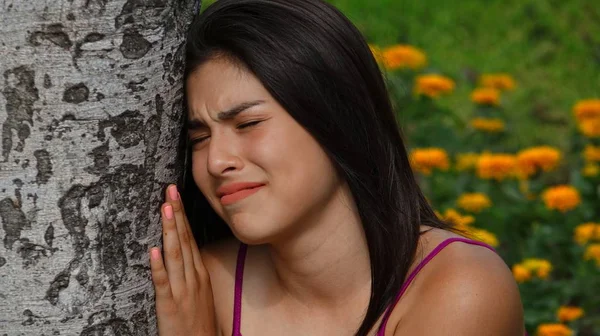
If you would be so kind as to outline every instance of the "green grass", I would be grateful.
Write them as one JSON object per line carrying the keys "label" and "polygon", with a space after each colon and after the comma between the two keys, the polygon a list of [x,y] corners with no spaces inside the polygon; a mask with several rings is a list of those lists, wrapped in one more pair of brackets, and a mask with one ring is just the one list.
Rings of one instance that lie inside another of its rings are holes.
{"label": "green grass", "polygon": [[[441,100],[443,105],[455,111],[463,118],[468,118],[473,107],[468,98],[477,74],[485,72],[508,72],[514,76],[518,85],[516,90],[503,96],[503,105],[513,136],[513,145],[519,147],[536,144],[550,144],[565,148],[568,130],[573,127],[572,106],[577,100],[596,97],[600,97],[600,7],[596,0],[464,0],[456,3],[443,0],[329,0],[352,20],[364,34],[369,42],[383,46],[399,43],[407,43],[423,49],[428,54],[429,68],[424,71],[440,72],[454,78],[458,84],[455,94]],[[215,1],[207,0],[205,6]]]}

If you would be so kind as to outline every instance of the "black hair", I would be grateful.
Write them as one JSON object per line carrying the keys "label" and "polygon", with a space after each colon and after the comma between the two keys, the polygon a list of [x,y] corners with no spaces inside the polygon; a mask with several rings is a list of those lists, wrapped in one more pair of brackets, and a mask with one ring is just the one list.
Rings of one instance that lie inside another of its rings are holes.
{"label": "black hair", "polygon": [[[394,113],[382,73],[365,40],[356,27],[335,7],[321,0],[218,0],[195,19],[191,26],[187,40],[185,78],[207,61],[219,58],[224,58],[241,65],[256,76],[270,93],[291,116],[317,140],[351,190],[366,234],[371,266],[371,295],[365,316],[356,334],[365,336],[374,327],[378,319],[393,301],[405,278],[415,256],[421,224],[446,229],[450,228],[437,218],[418,186],[410,166],[407,152]],[[193,203],[186,206],[191,223],[202,223],[202,229],[195,228],[196,237],[202,244],[232,234],[199,191],[191,177],[191,161],[188,154],[184,198]]]}

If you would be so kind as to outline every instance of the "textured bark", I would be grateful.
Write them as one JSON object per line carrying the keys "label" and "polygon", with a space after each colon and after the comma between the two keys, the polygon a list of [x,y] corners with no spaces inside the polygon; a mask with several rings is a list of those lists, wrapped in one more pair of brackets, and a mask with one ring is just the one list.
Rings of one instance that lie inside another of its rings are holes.
{"label": "textured bark", "polygon": [[176,181],[179,171],[176,159],[181,131],[182,68],[184,35],[198,5],[194,0],[2,0],[0,4],[0,120],[1,129],[0,182],[0,335],[156,335],[153,291],[146,249],[160,242],[159,208],[165,185]]}

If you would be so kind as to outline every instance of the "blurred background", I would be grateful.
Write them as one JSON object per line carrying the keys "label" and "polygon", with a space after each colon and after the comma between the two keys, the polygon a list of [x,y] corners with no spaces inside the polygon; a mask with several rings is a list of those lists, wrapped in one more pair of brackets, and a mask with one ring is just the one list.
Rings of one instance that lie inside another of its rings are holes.
{"label": "blurred background", "polygon": [[413,167],[428,198],[440,216],[496,248],[511,269],[520,288],[525,310],[526,328],[531,335],[600,335],[600,3],[596,0],[465,0],[458,2],[435,0],[328,0],[350,18],[363,33],[384,73],[411,156]]}

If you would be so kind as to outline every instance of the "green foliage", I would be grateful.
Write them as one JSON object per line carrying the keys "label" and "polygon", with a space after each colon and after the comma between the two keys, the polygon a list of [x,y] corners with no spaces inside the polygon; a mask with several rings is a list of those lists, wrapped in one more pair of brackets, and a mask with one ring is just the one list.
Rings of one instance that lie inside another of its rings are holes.
{"label": "green foliage", "polygon": [[[400,43],[407,43],[427,51],[432,70],[443,69],[444,73],[458,82],[456,94],[441,102],[443,106],[450,108],[464,118],[469,111],[464,108],[464,102],[474,84],[478,72],[511,72],[522,88],[504,102],[506,112],[514,123],[515,135],[509,139],[517,147],[543,143],[566,148],[565,140],[569,127],[571,106],[579,99],[600,96],[600,7],[595,0],[552,1],[548,0],[466,0],[457,2],[438,0],[371,0],[330,0],[359,27],[370,43],[385,46]],[[530,132],[533,126],[537,132]]]}

